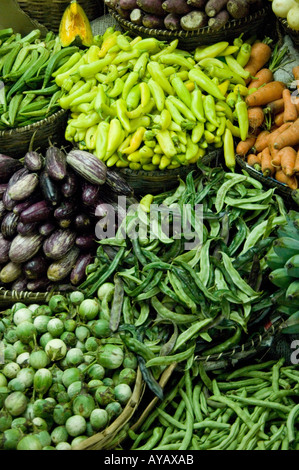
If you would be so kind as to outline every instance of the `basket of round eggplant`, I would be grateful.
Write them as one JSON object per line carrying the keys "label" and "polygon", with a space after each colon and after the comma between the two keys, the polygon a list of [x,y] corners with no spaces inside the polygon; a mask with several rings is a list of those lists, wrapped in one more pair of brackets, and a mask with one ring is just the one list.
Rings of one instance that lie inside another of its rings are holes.
{"label": "basket of round eggplant", "polygon": [[[104,0],[111,15],[120,25],[123,29],[137,36],[146,37],[154,37],[162,41],[179,40],[179,46],[187,50],[192,50],[201,44],[212,44],[223,40],[230,41],[242,34],[251,36],[257,33],[267,21],[270,8],[266,2],[255,0],[251,1],[243,0],[218,1],[212,0],[208,1],[204,0],[158,0],[154,2],[146,0],[123,0],[123,2],[114,0]],[[208,9],[210,3],[213,10]]]}
{"label": "basket of round eggplant", "polygon": [[10,295],[27,298],[24,292],[45,293],[53,289],[61,291],[71,290],[85,280],[86,271],[96,255],[97,247],[97,223],[104,227],[109,204],[118,216],[120,209],[117,203],[118,195],[126,196],[129,202],[133,195],[133,189],[120,175],[109,169],[92,154],[75,149],[66,153],[60,148],[51,145],[44,154],[33,151],[26,153],[23,161],[0,154],[0,223],[1,227],[0,240],[0,279],[2,290],[0,296],[0,301],[8,301],[7,291],[18,292]]}

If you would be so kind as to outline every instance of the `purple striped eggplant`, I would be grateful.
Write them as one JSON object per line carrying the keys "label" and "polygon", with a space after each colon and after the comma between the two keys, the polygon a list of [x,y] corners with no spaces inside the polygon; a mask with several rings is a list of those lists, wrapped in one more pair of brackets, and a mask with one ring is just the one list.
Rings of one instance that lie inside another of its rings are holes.
{"label": "purple striped eggplant", "polygon": [[1,223],[1,232],[4,238],[7,239],[12,239],[17,233],[17,227],[19,220],[19,216],[15,214],[12,212],[7,212],[7,213],[4,217]]}
{"label": "purple striped eggplant", "polygon": [[0,202],[0,223],[5,215],[6,211],[6,209],[2,200]]}
{"label": "purple striped eggplant", "polygon": [[9,251],[11,243],[11,240],[6,240],[0,232],[0,264],[7,263],[9,260]]}
{"label": "purple striped eggplant", "polygon": [[0,154],[0,184],[7,183],[13,174],[22,167],[22,163],[18,160],[2,154]]}
{"label": "purple striped eggplant", "polygon": [[26,209],[38,201],[38,194],[36,194],[34,193],[33,195],[25,200],[18,203],[14,206],[13,211],[15,214],[19,215]]}
{"label": "purple striped eggplant", "polygon": [[75,242],[76,238],[76,234],[74,231],[66,229],[66,230],[61,229],[57,229],[44,241],[43,246],[43,250],[46,257],[55,260],[59,259],[65,255],[73,246]]}
{"label": "purple striped eggplant", "polygon": [[84,204],[88,206],[94,205],[97,201],[99,196],[100,189],[99,185],[96,185],[91,183],[87,181],[83,181],[82,184],[82,194],[81,198],[83,203]]}
{"label": "purple striped eggplant", "polygon": [[20,264],[25,262],[32,258],[39,251],[42,246],[43,238],[40,234],[36,234],[25,236],[18,234],[12,241],[9,252],[9,256],[12,262]]}
{"label": "purple striped eggplant", "polygon": [[93,258],[93,256],[89,253],[85,254],[83,254],[79,256],[74,267],[73,268],[70,274],[70,280],[73,285],[78,285],[85,279],[86,273],[86,267],[92,262]]}
{"label": "purple striped eggplant", "polygon": [[11,290],[17,292],[23,292],[27,290],[27,285],[28,279],[27,281],[26,277],[22,277],[13,282],[13,283],[11,286]]}
{"label": "purple striped eggplant", "polygon": [[79,248],[73,247],[65,256],[54,262],[48,267],[47,274],[48,279],[53,282],[59,282],[67,277],[71,272],[76,263],[77,259],[80,254]]}
{"label": "purple striped eggplant", "polygon": [[26,199],[33,194],[39,183],[39,176],[35,173],[30,173],[25,175],[21,178],[15,183],[11,185],[8,190],[8,193],[11,198],[16,201],[21,201]]}
{"label": "purple striped eggplant", "polygon": [[49,176],[55,180],[60,181],[64,179],[67,173],[66,155],[62,150],[55,146],[51,146],[46,150],[45,161],[45,168]]}
{"label": "purple striped eggplant", "polygon": [[94,155],[86,151],[76,149],[72,149],[66,156],[67,162],[73,169],[77,173],[86,180],[93,184],[100,185],[104,184],[106,180],[107,168],[105,164]]}
{"label": "purple striped eggplant", "polygon": [[118,195],[126,196],[131,197],[135,194],[133,189],[125,179],[116,171],[108,167],[107,172],[107,176],[105,184],[103,188],[104,193],[106,188],[108,193],[112,191],[113,192]]}
{"label": "purple striped eggplant", "polygon": [[25,165],[29,170],[34,172],[42,169],[44,163],[43,158],[41,154],[35,151],[28,151],[25,155],[24,159],[24,163]]}
{"label": "purple striped eggplant", "polygon": [[60,189],[64,197],[67,198],[73,197],[76,193],[78,189],[79,183],[77,175],[69,168],[68,168],[66,177],[65,178],[62,182],[61,184]]}
{"label": "purple striped eggplant", "polygon": [[20,215],[20,219],[23,223],[44,222],[44,221],[49,219],[51,216],[53,212],[52,208],[47,201],[40,201],[25,209]]}

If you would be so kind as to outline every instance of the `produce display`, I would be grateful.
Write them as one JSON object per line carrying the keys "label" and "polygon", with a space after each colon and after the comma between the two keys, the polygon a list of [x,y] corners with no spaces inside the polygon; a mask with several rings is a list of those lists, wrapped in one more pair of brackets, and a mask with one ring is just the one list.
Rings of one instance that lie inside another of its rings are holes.
{"label": "produce display", "polygon": [[59,38],[53,33],[49,32],[45,38],[41,38],[41,30],[34,30],[24,37],[19,33],[14,33],[13,27],[0,31],[0,81],[4,83],[4,88],[1,88],[0,111],[0,131],[13,128],[18,128],[38,122],[59,110],[58,100],[62,93],[52,78],[52,73],[66,62],[73,53],[79,49],[75,46],[63,48]]}
{"label": "produce display", "polygon": [[[10,130],[12,142],[17,129],[41,120],[63,108],[68,121],[60,130],[66,141],[64,148],[47,139],[45,150],[35,149],[34,134],[24,154],[15,159],[0,148],[0,450],[159,450],[170,451],[231,450],[299,450],[298,353],[293,347],[299,332],[299,273],[298,104],[290,82],[299,79],[296,61],[288,83],[274,79],[275,72],[290,62],[289,52],[274,35],[258,37],[238,31],[233,40],[195,46],[193,51],[180,50],[178,38],[166,41],[149,36],[135,36],[109,25],[103,34],[94,35],[81,1],[71,0],[61,19],[59,34],[34,30],[23,37],[11,27],[0,32],[0,130]],[[258,0],[106,0],[106,5],[134,24],[183,33],[208,26],[217,31],[231,19],[244,19],[266,4]],[[298,2],[272,2],[273,12],[281,18],[290,18],[295,26]],[[155,178],[180,171],[171,189],[158,189]],[[141,190],[138,196],[122,174],[139,178]],[[153,180],[153,190],[142,189],[143,177]]]}
{"label": "produce display", "polygon": [[109,327],[107,321],[102,318],[98,299],[85,299],[81,292],[73,291],[68,298],[61,295],[53,295],[49,303],[41,305],[32,304],[28,307],[20,302],[15,303],[9,310],[5,311],[0,322],[1,336],[3,335],[5,364],[0,367],[0,448],[6,450],[70,450],[109,425],[121,412],[131,397],[136,378],[137,359],[126,351],[120,339],[109,338]]}
{"label": "produce display", "polygon": [[91,154],[74,149],[67,153],[51,145],[43,155],[35,151],[28,151],[24,157],[24,165],[18,160],[0,154],[1,199],[0,204],[0,222],[1,226],[0,243],[0,286],[17,291],[26,290],[44,292],[56,285],[58,290],[64,284],[66,289],[79,284],[85,279],[85,269],[93,260],[96,253],[96,245],[95,226],[105,212],[105,203],[120,191],[128,196],[132,196],[132,188],[119,176],[107,171],[106,166]]}
{"label": "produce display", "polygon": [[115,11],[123,18],[135,24],[140,25],[146,28],[163,29],[175,32],[180,31],[195,31],[204,27],[209,26],[211,31],[217,31],[224,27],[231,20],[244,18],[257,11],[263,6],[263,0],[153,0],[105,0],[106,6]]}
{"label": "produce display", "polygon": [[[240,143],[236,150],[245,160],[252,167],[263,174],[263,176],[272,178],[284,184],[292,190],[296,190],[298,186],[299,158],[297,157],[299,140],[298,127],[299,122],[298,113],[298,100],[294,94],[288,89],[286,84],[274,80],[272,71],[267,68],[263,68],[256,76],[261,88],[246,96],[245,101],[248,107],[248,114],[250,122],[251,134],[245,143]],[[299,74],[299,67],[295,66],[293,70],[294,79],[298,80]],[[254,79],[251,86],[255,86]]]}

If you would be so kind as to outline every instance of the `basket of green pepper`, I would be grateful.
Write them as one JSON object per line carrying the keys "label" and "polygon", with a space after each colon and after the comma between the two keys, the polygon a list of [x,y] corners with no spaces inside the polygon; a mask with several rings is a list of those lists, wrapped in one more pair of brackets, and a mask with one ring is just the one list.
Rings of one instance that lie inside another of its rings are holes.
{"label": "basket of green pepper", "polygon": [[58,101],[62,94],[61,89],[53,82],[52,74],[63,65],[78,48],[71,46],[63,49],[58,38],[51,31],[43,39],[40,30],[33,30],[25,36],[14,32],[11,27],[0,31],[0,146],[1,152],[17,158],[27,150],[33,134],[35,134],[35,146],[43,150],[49,143],[49,139],[59,145],[65,143],[64,136],[60,129],[66,126],[67,118],[67,113],[59,107]]}

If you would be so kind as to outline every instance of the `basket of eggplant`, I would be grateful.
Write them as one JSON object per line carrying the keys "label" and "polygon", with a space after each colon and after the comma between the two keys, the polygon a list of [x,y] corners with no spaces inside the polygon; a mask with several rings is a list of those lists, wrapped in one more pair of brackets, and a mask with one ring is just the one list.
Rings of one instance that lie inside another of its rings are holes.
{"label": "basket of eggplant", "polygon": [[97,246],[96,227],[99,222],[105,229],[105,217],[110,207],[119,212],[117,201],[118,194],[125,196],[130,200],[134,193],[129,184],[119,175],[109,169],[93,155],[88,152],[72,149],[68,153],[58,147],[50,146],[43,154],[29,150],[21,161],[0,153],[0,288],[0,303],[8,302],[14,299],[31,300],[27,292],[35,293],[47,293],[53,289],[61,291],[72,290],[86,279],[86,270],[96,256]]}
{"label": "basket of eggplant", "polygon": [[147,37],[155,37],[160,40],[172,40],[177,38],[184,49],[191,50],[201,44],[212,44],[222,40],[231,40],[242,34],[255,35],[266,22],[270,9],[268,1],[263,0],[135,0],[105,0],[105,4],[116,21],[126,30],[138,36]]}

